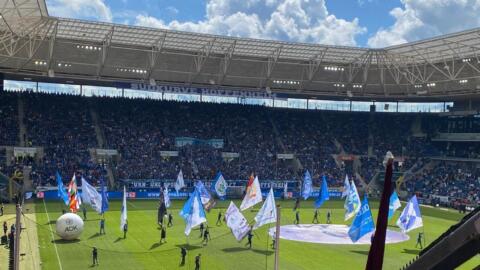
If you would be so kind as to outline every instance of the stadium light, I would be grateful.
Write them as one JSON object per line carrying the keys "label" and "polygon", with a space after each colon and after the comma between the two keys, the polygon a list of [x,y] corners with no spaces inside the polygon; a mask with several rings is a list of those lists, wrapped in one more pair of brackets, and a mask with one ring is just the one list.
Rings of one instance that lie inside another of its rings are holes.
{"label": "stadium light", "polygon": [[465,84],[468,83],[468,80],[466,79],[461,79],[463,80],[459,80],[460,85],[461,84]]}
{"label": "stadium light", "polygon": [[437,84],[433,82],[431,83],[427,83],[427,87],[435,87],[436,85]]}
{"label": "stadium light", "polygon": [[326,66],[325,65],[324,70],[329,71],[344,71],[344,68],[343,67],[333,66]]}

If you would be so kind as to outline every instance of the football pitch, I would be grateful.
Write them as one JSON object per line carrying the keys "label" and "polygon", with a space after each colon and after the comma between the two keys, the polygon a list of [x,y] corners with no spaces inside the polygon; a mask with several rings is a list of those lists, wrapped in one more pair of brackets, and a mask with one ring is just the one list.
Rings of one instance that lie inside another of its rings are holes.
{"label": "football pitch", "polygon": [[[216,226],[218,210],[224,213],[229,201],[218,202],[216,207],[209,212],[207,217],[211,235],[208,245],[203,245],[198,228],[193,230],[188,238],[184,235],[185,223],[178,214],[184,201],[173,201],[170,210],[174,215],[173,226],[168,228],[166,243],[160,244],[160,231],[157,225],[157,210],[158,202],[154,200],[128,200],[128,217],[129,229],[126,239],[123,239],[123,233],[120,229],[120,215],[121,201],[110,201],[110,210],[105,213],[106,225],[106,234],[99,235],[99,226],[100,216],[88,207],[87,219],[80,239],[72,242],[63,241],[55,233],[55,221],[61,214],[63,207],[60,201],[50,201],[36,200],[35,206],[41,268],[51,270],[56,269],[67,270],[96,268],[121,270],[134,269],[194,269],[194,259],[196,255],[201,254],[202,269],[214,270],[235,269],[273,269],[274,251],[271,247],[271,238],[267,236],[268,225],[256,230],[251,250],[246,247],[246,238],[241,242],[237,242],[226,225]],[[284,270],[318,269],[364,269],[366,263],[369,245],[337,245],[317,244],[280,240],[280,269]],[[463,217],[454,211],[422,207],[425,237],[427,245]],[[418,255],[419,249],[415,248],[417,234],[424,230],[420,228],[409,233],[411,239],[403,243],[387,244],[383,269],[399,269]],[[320,223],[325,223],[327,209],[332,209],[332,223],[337,224],[345,224],[343,220],[343,201],[327,201],[320,210]],[[293,205],[295,201],[279,201],[282,207],[281,220],[282,225],[292,224],[294,219]],[[311,224],[313,216],[313,201],[302,201],[300,209],[300,223]],[[460,269],[472,269],[480,264],[480,256],[478,255],[463,265]],[[92,267],[91,251],[94,246],[99,250],[99,266]],[[180,265],[180,249],[184,245],[188,251],[185,267]],[[262,204],[258,204],[253,211],[247,210],[242,212],[250,222]],[[397,211],[390,223],[389,230],[399,230],[394,225],[400,211]],[[370,204],[375,220],[378,206],[377,202],[371,201]],[[238,206],[241,202],[235,201]]]}

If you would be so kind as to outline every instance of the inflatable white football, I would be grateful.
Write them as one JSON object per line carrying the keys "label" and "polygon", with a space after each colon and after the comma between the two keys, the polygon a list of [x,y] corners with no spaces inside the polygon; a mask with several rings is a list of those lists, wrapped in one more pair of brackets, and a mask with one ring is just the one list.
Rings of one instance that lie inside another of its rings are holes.
{"label": "inflatable white football", "polygon": [[78,215],[71,213],[66,213],[58,218],[56,222],[56,232],[62,239],[67,240],[72,240],[76,239],[80,236],[83,231],[83,227],[84,225],[83,221]]}

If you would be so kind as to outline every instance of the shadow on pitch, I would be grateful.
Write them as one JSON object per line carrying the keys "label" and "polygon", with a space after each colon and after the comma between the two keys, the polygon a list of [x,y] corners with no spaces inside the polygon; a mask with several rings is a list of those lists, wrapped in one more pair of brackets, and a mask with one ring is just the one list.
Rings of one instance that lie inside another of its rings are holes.
{"label": "shadow on pitch", "polygon": [[253,251],[253,252],[268,256],[274,254],[274,251],[268,250],[250,249],[245,247],[234,247],[230,248],[225,248],[221,250],[228,253],[238,252]]}
{"label": "shadow on pitch", "polygon": [[80,239],[71,240],[57,239],[55,240],[53,240],[52,243],[59,244],[69,244],[76,243],[80,242]]}
{"label": "shadow on pitch", "polygon": [[202,246],[197,246],[184,244],[182,245],[176,245],[176,247],[180,248],[184,247],[186,250],[191,251],[189,250],[194,250],[202,248]]}
{"label": "shadow on pitch", "polygon": [[401,252],[407,254],[409,254],[418,255],[420,252],[420,250],[416,249],[405,249]]}
{"label": "shadow on pitch", "polygon": [[94,234],[88,238],[89,240],[100,236],[102,234],[98,233],[96,233]]}
{"label": "shadow on pitch", "polygon": [[153,244],[152,245],[149,250],[153,250],[153,249],[157,248],[162,245],[162,244],[158,242]]}
{"label": "shadow on pitch", "polygon": [[364,255],[368,255],[369,253],[369,251],[354,250],[351,250],[350,252],[359,254]]}
{"label": "shadow on pitch", "polygon": [[56,224],[56,220],[50,220],[50,222],[46,222],[45,225],[47,225]]}
{"label": "shadow on pitch", "polygon": [[120,241],[125,239],[123,237],[119,237],[113,242],[116,243]]}

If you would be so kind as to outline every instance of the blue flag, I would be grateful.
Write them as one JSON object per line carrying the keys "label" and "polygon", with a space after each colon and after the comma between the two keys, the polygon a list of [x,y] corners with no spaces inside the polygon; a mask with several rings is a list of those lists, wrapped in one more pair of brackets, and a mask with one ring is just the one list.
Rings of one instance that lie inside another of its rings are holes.
{"label": "blue flag", "polygon": [[105,213],[109,208],[108,198],[107,195],[107,191],[105,185],[104,179],[102,177],[101,180],[101,195],[102,199],[101,210],[101,214]]}
{"label": "blue flag", "polygon": [[65,188],[63,182],[63,181],[60,175],[57,170],[56,174],[56,178],[58,187],[58,197],[62,199],[64,201],[65,205],[69,205],[69,197],[65,190]]}
{"label": "blue flag", "polygon": [[353,222],[349,229],[348,233],[352,241],[356,242],[365,235],[375,230],[375,226],[369,205],[367,196],[365,195],[359,212],[357,213]]}
{"label": "blue flag", "polygon": [[184,233],[188,236],[190,233],[192,228],[197,226],[207,221],[204,209],[200,198],[200,193],[196,187],[193,193],[192,193],[182,209],[180,215],[185,221],[186,225]]}
{"label": "blue flag", "polygon": [[393,217],[394,213],[397,209],[401,207],[401,204],[397,194],[394,190],[390,197],[389,204],[388,220],[389,220]]}
{"label": "blue flag", "polygon": [[416,195],[414,195],[410,200],[407,205],[402,212],[398,220],[397,221],[397,225],[401,228],[403,232],[408,232],[412,230],[423,226],[423,221],[417,199]]}
{"label": "blue flag", "polygon": [[226,196],[227,192],[228,185],[221,172],[218,172],[212,184],[211,189],[211,190],[215,191],[218,196],[221,200],[224,200]]}
{"label": "blue flag", "polygon": [[327,177],[324,175],[323,174],[322,185],[317,199],[315,202],[315,208],[320,208],[325,201],[329,200],[329,194],[327,182]]}
{"label": "blue flag", "polygon": [[302,196],[304,199],[305,200],[309,198],[310,197],[313,190],[312,178],[308,170],[307,170],[304,175],[303,185],[302,192]]}

